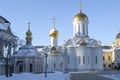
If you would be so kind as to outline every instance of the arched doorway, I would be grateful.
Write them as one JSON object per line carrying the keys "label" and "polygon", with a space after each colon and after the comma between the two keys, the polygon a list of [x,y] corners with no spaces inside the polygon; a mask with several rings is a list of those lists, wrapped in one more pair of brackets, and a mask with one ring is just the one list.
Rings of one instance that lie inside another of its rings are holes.
{"label": "arched doorway", "polygon": [[29,66],[29,72],[32,72],[33,71],[32,67],[33,69],[32,64],[32,62]]}
{"label": "arched doorway", "polygon": [[[17,68],[17,72],[23,72],[23,62],[22,61],[18,61],[16,62]],[[15,67],[14,66],[14,68],[15,68]]]}
{"label": "arched doorway", "polygon": [[23,72],[23,67],[21,63],[19,66],[19,72]]}

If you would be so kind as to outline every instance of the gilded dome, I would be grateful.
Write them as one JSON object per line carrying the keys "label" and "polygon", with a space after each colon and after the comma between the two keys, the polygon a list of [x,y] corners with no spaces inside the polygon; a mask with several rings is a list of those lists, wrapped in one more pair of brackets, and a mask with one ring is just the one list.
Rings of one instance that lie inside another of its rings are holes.
{"label": "gilded dome", "polygon": [[56,39],[59,35],[59,32],[54,28],[50,31],[50,37],[55,37]]}
{"label": "gilded dome", "polygon": [[88,18],[84,13],[80,12],[80,13],[74,16],[74,21],[88,21]]}
{"label": "gilded dome", "polygon": [[31,37],[32,33],[28,28],[28,32],[27,30],[26,34],[28,37],[30,35]]}

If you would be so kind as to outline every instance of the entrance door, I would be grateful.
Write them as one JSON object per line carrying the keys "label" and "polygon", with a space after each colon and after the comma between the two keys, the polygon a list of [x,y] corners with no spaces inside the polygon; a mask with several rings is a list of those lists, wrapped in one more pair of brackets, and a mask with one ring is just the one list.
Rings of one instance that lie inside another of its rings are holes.
{"label": "entrance door", "polygon": [[31,63],[29,66],[29,72],[32,72],[32,68],[33,68]]}
{"label": "entrance door", "polygon": [[21,63],[19,66],[19,72],[23,72],[23,67]]}

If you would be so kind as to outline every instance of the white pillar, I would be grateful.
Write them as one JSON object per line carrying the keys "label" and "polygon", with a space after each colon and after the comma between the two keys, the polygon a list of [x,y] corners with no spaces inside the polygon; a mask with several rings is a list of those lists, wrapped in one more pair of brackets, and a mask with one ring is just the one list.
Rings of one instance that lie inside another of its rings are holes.
{"label": "white pillar", "polygon": [[84,36],[88,36],[88,21],[79,21],[77,22],[73,22],[73,28],[74,26],[73,30],[74,28],[73,32],[74,30],[73,35],[74,37],[79,36],[79,37]]}
{"label": "white pillar", "polygon": [[51,46],[58,46],[58,39],[54,37],[51,37]]}

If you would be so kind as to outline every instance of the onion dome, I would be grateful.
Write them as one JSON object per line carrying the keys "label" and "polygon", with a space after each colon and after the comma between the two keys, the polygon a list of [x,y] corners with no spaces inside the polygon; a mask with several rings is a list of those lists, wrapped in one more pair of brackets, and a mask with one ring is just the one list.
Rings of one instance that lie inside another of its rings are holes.
{"label": "onion dome", "polygon": [[74,20],[75,22],[78,21],[88,21],[88,18],[84,13],[80,12],[80,13],[74,16]]}
{"label": "onion dome", "polygon": [[26,33],[26,44],[31,44],[32,36],[31,37],[32,33],[30,30],[30,23],[28,23],[28,31]]}
{"label": "onion dome", "polygon": [[27,36],[31,36],[32,34],[32,33],[29,28],[28,31],[26,33]]}
{"label": "onion dome", "polygon": [[55,28],[54,26],[53,30],[52,28],[50,32],[50,37],[58,38],[59,34],[59,33]]}
{"label": "onion dome", "polygon": [[120,38],[120,34],[119,32],[116,36],[116,38]]}
{"label": "onion dome", "polygon": [[83,13],[82,12],[82,3],[80,1],[80,13],[74,16],[74,22],[81,21],[88,21],[88,17]]}

